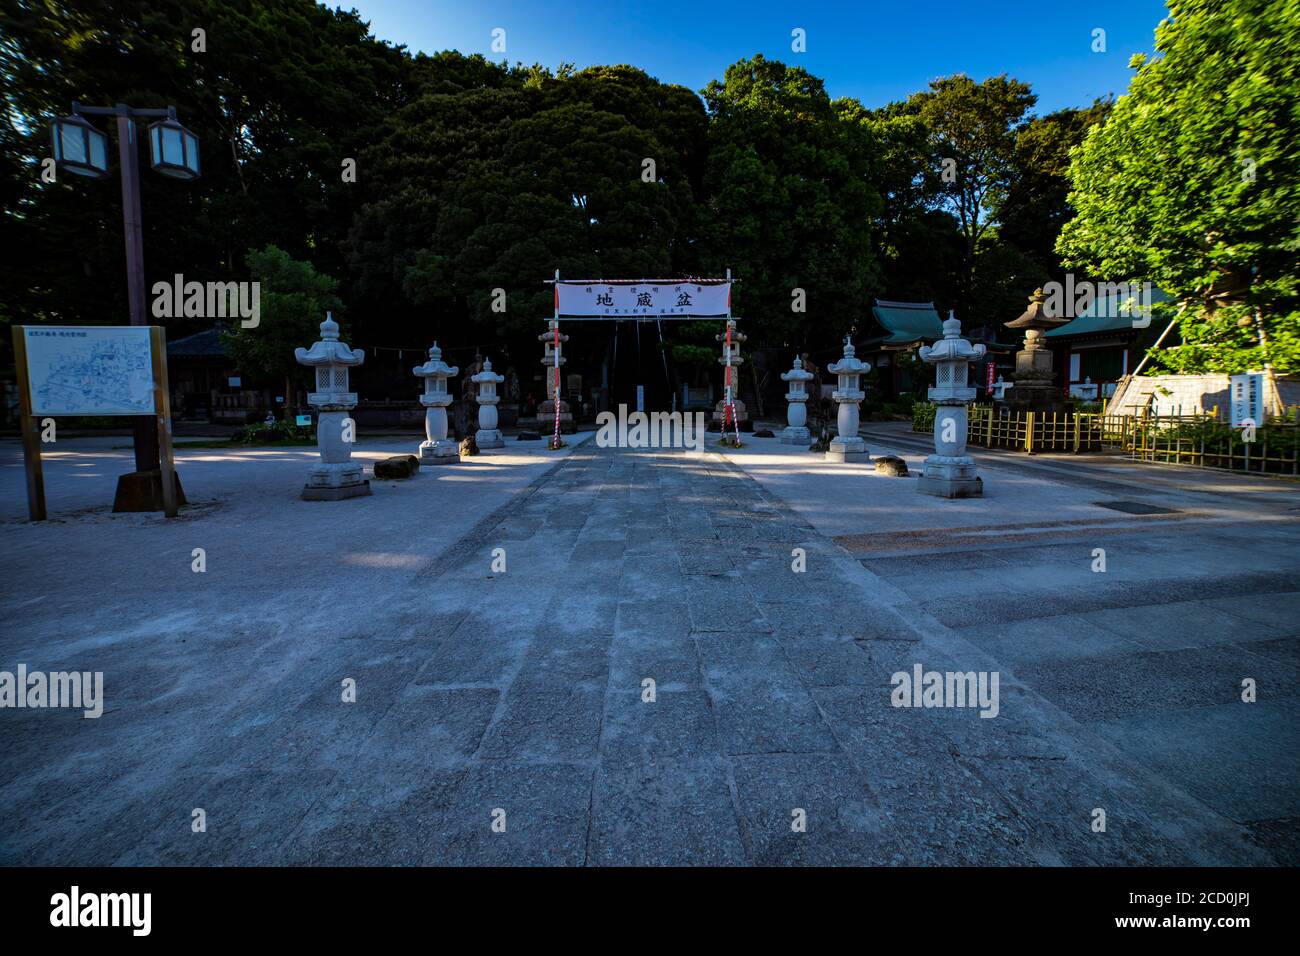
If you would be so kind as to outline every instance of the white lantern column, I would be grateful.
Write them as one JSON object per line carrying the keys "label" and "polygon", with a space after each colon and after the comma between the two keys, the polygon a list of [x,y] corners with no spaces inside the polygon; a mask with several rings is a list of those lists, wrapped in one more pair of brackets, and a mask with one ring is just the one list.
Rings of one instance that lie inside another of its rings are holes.
{"label": "white lantern column", "polygon": [[931,347],[921,347],[918,354],[922,360],[936,366],[936,385],[928,390],[929,397],[937,405],[934,424],[935,453],[925,459],[922,475],[918,480],[918,491],[951,499],[982,496],[982,480],[977,475],[975,461],[966,454],[968,421],[967,402],[975,397],[976,389],[967,385],[969,362],[983,357],[987,351],[984,345],[972,345],[960,335],[961,327],[950,311],[949,319],[943,323],[944,338]]}
{"label": "white lantern column", "polygon": [[413,369],[413,374],[424,379],[424,391],[420,398],[421,404],[426,407],[426,441],[419,446],[421,465],[439,465],[460,462],[458,443],[447,438],[448,428],[447,407],[452,403],[453,399],[447,388],[447,379],[458,374],[459,368],[447,366],[442,360],[440,347],[435,342],[428,352],[429,360],[424,364]]}
{"label": "white lantern column", "polygon": [[351,460],[351,446],[355,439],[355,424],[347,414],[357,404],[357,395],[349,391],[349,367],[362,365],[365,352],[351,349],[339,340],[339,327],[329,312],[320,327],[321,338],[308,349],[295,349],[295,358],[300,364],[315,368],[316,390],[308,394],[308,404],[318,409],[317,431],[320,462],[311,469],[301,496],[307,500],[335,500],[371,494],[369,482],[362,477],[362,465]]}
{"label": "white lantern column", "polygon": [[838,388],[832,392],[832,398],[839,404],[837,424],[839,434],[831,441],[825,460],[849,463],[869,463],[871,459],[864,440],[858,434],[860,417],[859,405],[866,395],[860,388],[860,376],[868,370],[868,366],[856,358],[850,338],[846,336],[843,357],[838,363],[828,365],[828,370],[838,376]]}
{"label": "white lantern column", "polygon": [[806,391],[806,383],[814,378],[813,374],[803,369],[801,359],[796,356],[791,370],[780,376],[782,380],[789,383],[790,390],[785,397],[788,403],[787,417],[788,425],[780,434],[780,443],[798,445],[808,445],[811,440],[810,432],[806,426],[807,416],[806,403],[809,397]]}
{"label": "white lantern column", "polygon": [[476,445],[480,449],[504,448],[504,441],[498,426],[498,413],[496,407],[499,401],[497,386],[504,381],[504,377],[493,372],[490,359],[485,359],[482,372],[470,378],[478,386],[479,428],[475,435]]}

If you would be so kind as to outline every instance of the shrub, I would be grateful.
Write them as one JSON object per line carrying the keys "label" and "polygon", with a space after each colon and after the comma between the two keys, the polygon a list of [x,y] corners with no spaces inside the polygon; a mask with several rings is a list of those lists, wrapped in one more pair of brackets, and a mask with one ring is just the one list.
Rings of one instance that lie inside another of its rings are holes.
{"label": "shrub", "polygon": [[272,423],[260,422],[246,425],[233,435],[230,440],[232,444],[244,444],[251,445],[284,442],[305,442],[313,440],[312,431],[310,427],[300,427],[290,422],[278,420]]}

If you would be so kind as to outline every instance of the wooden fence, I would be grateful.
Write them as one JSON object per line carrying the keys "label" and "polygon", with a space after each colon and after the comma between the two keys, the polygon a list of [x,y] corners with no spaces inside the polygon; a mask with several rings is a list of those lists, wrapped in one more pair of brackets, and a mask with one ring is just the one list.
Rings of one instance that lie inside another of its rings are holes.
{"label": "wooden fence", "polygon": [[[1219,420],[1213,413],[1129,416],[1100,413],[1001,413],[989,405],[973,405],[968,408],[968,444],[977,447],[1018,449],[1027,453],[1059,453],[1116,452],[1134,460],[1179,464],[1261,473],[1300,476],[1300,407],[1293,407],[1283,416],[1271,419],[1250,434]],[[934,419],[923,412],[914,417],[914,431],[928,431]]]}

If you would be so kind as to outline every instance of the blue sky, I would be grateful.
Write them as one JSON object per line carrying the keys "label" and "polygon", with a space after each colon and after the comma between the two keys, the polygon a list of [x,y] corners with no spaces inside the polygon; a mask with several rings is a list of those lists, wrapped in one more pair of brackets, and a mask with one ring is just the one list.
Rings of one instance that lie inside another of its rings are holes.
{"label": "blue sky", "polygon": [[[807,3],[754,0],[750,2],[683,2],[676,0],[558,0],[528,3],[493,0],[343,0],[342,7],[355,7],[379,37],[424,53],[446,49],[553,67],[566,60],[581,66],[629,62],[665,82],[679,83],[698,91],[712,78],[721,78],[728,64],[756,53],[799,65],[825,80],[831,96],[853,96],[872,108],[924,88],[931,78],[963,71],[977,79],[1005,72],[1030,83],[1039,97],[1038,112],[1088,104],[1099,95],[1124,93],[1131,73],[1127,66],[1132,53],[1152,51],[1154,28],[1165,14],[1164,0],[1006,0],[912,0]],[[791,52],[791,30],[806,30],[807,52]],[[490,51],[492,29],[506,30],[505,54]],[[1093,29],[1106,30],[1106,53],[1092,53]]]}

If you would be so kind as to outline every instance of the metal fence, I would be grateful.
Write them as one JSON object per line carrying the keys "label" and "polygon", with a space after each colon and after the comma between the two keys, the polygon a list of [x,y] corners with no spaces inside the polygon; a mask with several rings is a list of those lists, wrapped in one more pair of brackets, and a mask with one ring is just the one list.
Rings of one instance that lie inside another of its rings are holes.
{"label": "metal fence", "polygon": [[[1029,453],[1056,453],[1115,452],[1134,460],[1181,464],[1238,471],[1300,476],[1300,407],[1291,407],[1284,416],[1272,418],[1251,433],[1219,420],[1214,413],[1126,416],[1101,413],[1048,413],[999,411],[990,405],[973,405],[968,408],[968,444],[979,447],[1016,449]],[[933,426],[933,415],[920,408],[914,418],[914,431],[929,431]]]}

